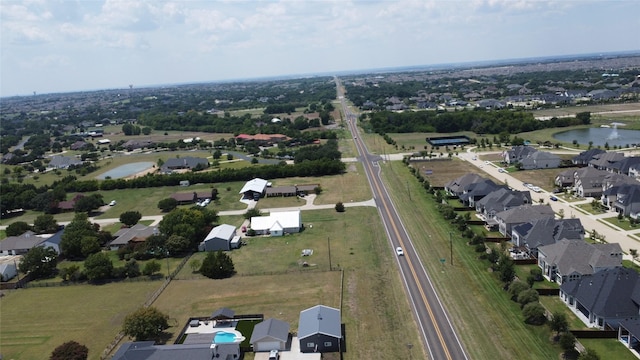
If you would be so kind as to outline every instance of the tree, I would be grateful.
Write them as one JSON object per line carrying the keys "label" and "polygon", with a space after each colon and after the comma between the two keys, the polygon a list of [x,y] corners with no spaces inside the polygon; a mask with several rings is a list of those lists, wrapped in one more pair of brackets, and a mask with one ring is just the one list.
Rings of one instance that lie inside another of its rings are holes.
{"label": "tree", "polygon": [[259,209],[253,208],[249,209],[243,214],[243,216],[246,219],[250,219],[253,217],[257,217],[262,215],[262,213]]}
{"label": "tree", "polygon": [[345,207],[343,203],[341,202],[339,202],[335,204],[335,210],[340,213],[345,211]]}
{"label": "tree", "polygon": [[523,307],[530,303],[534,302],[538,302],[539,296],[538,292],[534,289],[530,288],[519,293],[517,299],[518,303]]}
{"label": "tree", "polygon": [[88,214],[94,210],[100,208],[104,203],[103,199],[101,194],[92,194],[92,195],[79,198],[74,205],[74,212],[85,212]]}
{"label": "tree", "polygon": [[87,213],[76,213],[74,218],[66,227],[61,240],[60,247],[62,252],[66,257],[71,259],[76,258],[82,258],[82,238],[86,236],[97,236],[97,231],[93,224],[88,221]]}
{"label": "tree", "polygon": [[202,263],[199,259],[195,259],[194,257],[194,259],[190,261],[190,267],[193,273],[194,273],[198,272],[201,267]]}
{"label": "tree", "polygon": [[530,286],[526,283],[521,281],[515,280],[517,281],[514,281],[509,285],[508,292],[510,294],[511,298],[513,301],[517,301],[518,297],[519,294],[524,291],[530,288]]}
{"label": "tree", "polygon": [[208,229],[207,228],[213,221],[217,220],[217,216],[215,212],[201,207],[186,209],[174,209],[168,214],[164,216],[158,227],[161,233],[169,237],[174,234],[179,235],[189,240],[191,246],[195,247],[206,235]]}
{"label": "tree", "polygon": [[169,317],[158,310],[154,307],[143,308],[143,307],[130,314],[125,317],[122,330],[124,334],[134,338],[137,341],[151,340],[156,338],[165,330],[169,327],[168,321]]}
{"label": "tree", "polygon": [[7,236],[19,236],[26,232],[26,231],[30,230],[30,228],[29,224],[23,221],[18,221],[8,225],[5,231]]}
{"label": "tree", "polygon": [[75,341],[69,341],[60,345],[53,350],[49,359],[52,360],[86,360],[88,357],[88,349],[86,346],[79,343]]}
{"label": "tree", "polygon": [[111,260],[107,254],[102,252],[89,255],[84,262],[85,271],[87,278],[91,281],[98,281],[110,278],[112,276],[113,268],[113,264]]}
{"label": "tree", "polygon": [[569,332],[565,332],[560,335],[559,344],[566,354],[567,353],[574,351],[575,351],[575,343],[576,339],[574,335]]}
{"label": "tree", "polygon": [[54,233],[58,231],[59,226],[52,214],[41,214],[34,220],[33,231],[39,234],[48,233]]}
{"label": "tree", "polygon": [[171,256],[174,256],[188,251],[190,247],[190,243],[189,240],[182,236],[173,234],[166,241],[165,245],[167,250]]}
{"label": "tree", "polygon": [[81,240],[81,252],[84,257],[86,257],[91,254],[99,252],[101,248],[100,244],[98,241],[97,237],[93,236],[84,236]]}
{"label": "tree", "polygon": [[20,261],[19,268],[22,273],[31,273],[34,278],[42,278],[51,276],[55,273],[57,262],[57,252],[51,247],[46,248],[39,246],[37,246],[32,248],[24,255]]}
{"label": "tree", "polygon": [[513,279],[515,275],[515,266],[513,260],[505,254],[501,254],[497,266],[497,270],[500,275],[500,280],[505,283],[509,283]]}
{"label": "tree", "polygon": [[80,267],[77,265],[73,265],[60,269],[59,273],[61,278],[65,281],[75,281],[79,280],[81,275],[80,271]]}
{"label": "tree", "polygon": [[233,263],[230,257],[226,254],[221,251],[215,252],[209,252],[203,261],[200,269],[200,273],[205,276],[214,279],[218,279],[227,278],[231,276],[235,271]]}
{"label": "tree", "polygon": [[171,198],[167,198],[159,201],[157,206],[161,211],[165,212],[169,212],[175,209],[178,205],[178,203],[176,199]]}
{"label": "tree", "polygon": [[549,324],[550,329],[555,332],[558,337],[561,332],[564,332],[568,330],[568,321],[565,314],[560,312],[554,312],[550,321]]}
{"label": "tree", "polygon": [[594,350],[590,348],[586,348],[584,352],[580,354],[579,358],[577,359],[582,360],[600,360],[600,358],[598,354]]}
{"label": "tree", "polygon": [[546,320],[544,307],[538,302],[532,302],[524,306],[523,310],[523,314],[525,318],[525,323],[533,325],[539,325],[543,324]]}
{"label": "tree", "polygon": [[140,268],[138,263],[135,259],[131,259],[125,263],[124,268],[124,272],[127,277],[132,278],[140,276],[141,273]]}
{"label": "tree", "polygon": [[142,273],[145,275],[150,276],[157,272],[161,271],[161,267],[160,263],[154,260],[150,260],[152,261],[147,262],[143,268]]}
{"label": "tree", "polygon": [[129,227],[130,227],[138,223],[142,216],[141,212],[135,211],[128,211],[122,213],[119,218],[120,222]]}

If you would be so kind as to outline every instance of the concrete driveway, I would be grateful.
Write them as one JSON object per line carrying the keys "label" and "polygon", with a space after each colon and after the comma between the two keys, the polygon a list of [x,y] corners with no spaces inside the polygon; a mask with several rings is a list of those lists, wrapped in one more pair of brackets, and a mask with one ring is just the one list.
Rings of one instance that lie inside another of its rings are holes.
{"label": "concrete driveway", "polygon": [[[321,353],[301,353],[299,347],[299,342],[297,337],[293,337],[291,341],[291,349],[287,351],[280,351],[280,360],[321,360]],[[257,360],[268,360],[269,352],[256,352],[254,359]]]}

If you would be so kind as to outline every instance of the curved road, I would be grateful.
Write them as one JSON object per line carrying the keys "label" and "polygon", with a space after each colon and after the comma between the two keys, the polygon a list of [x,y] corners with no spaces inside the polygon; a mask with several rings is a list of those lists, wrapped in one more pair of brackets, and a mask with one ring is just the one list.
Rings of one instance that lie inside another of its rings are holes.
{"label": "curved road", "polygon": [[375,202],[386,230],[391,247],[390,252],[397,247],[402,247],[405,255],[397,257],[398,263],[408,296],[414,312],[423,341],[426,346],[429,358],[439,360],[467,359],[467,356],[457,336],[442,304],[415,250],[380,176],[380,168],[377,163],[383,159],[379,156],[370,154],[363,141],[359,138],[356,124],[357,116],[347,107],[339,79],[335,78],[339,97],[348,126],[353,136],[358,153],[374,195]]}

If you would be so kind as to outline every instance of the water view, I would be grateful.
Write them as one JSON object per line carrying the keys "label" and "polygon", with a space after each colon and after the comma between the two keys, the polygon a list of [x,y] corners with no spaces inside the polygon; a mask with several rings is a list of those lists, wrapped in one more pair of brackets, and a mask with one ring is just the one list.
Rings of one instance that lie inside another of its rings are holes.
{"label": "water view", "polygon": [[575,140],[581,145],[587,145],[591,142],[593,142],[593,146],[603,146],[608,143],[609,147],[615,146],[622,147],[632,146],[635,144],[640,144],[640,131],[623,129],[619,128],[617,124],[613,123],[611,127],[590,128],[570,130],[554,134],[553,138],[560,141],[571,143]]}
{"label": "water view", "polygon": [[107,178],[114,179],[123,178],[151,168],[156,164],[152,162],[137,162],[123,165],[108,171],[96,177],[98,179],[103,180]]}

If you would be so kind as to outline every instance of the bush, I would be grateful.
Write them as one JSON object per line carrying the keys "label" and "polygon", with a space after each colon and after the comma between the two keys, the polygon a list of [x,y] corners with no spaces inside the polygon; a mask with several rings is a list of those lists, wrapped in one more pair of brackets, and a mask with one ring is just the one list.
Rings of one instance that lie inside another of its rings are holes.
{"label": "bush", "polygon": [[161,264],[154,260],[150,260],[152,261],[147,262],[143,268],[142,273],[147,276],[150,276],[157,272],[161,271]]}
{"label": "bush", "polygon": [[521,281],[516,280],[511,283],[508,289],[508,292],[511,297],[512,302],[513,301],[517,301],[519,294],[524,291],[529,289],[530,287],[525,283]]}
{"label": "bush", "polygon": [[82,345],[75,341],[68,341],[55,348],[52,353],[49,359],[52,360],[86,360],[88,357],[88,349],[86,346]]}
{"label": "bush", "polygon": [[528,289],[520,292],[517,297],[517,301],[521,306],[523,309],[527,304],[531,303],[536,302],[539,300],[539,296],[538,292],[534,289]]}
{"label": "bush", "polygon": [[343,203],[341,202],[337,202],[335,206],[335,210],[340,213],[345,211],[345,207]]}
{"label": "bush", "polygon": [[233,263],[230,257],[226,254],[221,251],[215,252],[208,252],[205,258],[202,262],[200,269],[200,273],[205,276],[214,279],[221,279],[230,277],[235,271]]}
{"label": "bush", "polygon": [[151,340],[157,338],[165,329],[169,328],[168,321],[169,317],[153,307],[149,307],[147,308],[141,308],[130,314],[125,317],[122,330],[124,334],[133,337],[137,341]]}
{"label": "bush", "polygon": [[524,306],[523,310],[523,314],[525,318],[525,323],[532,325],[540,325],[544,324],[546,320],[544,307],[538,302],[532,302]]}

